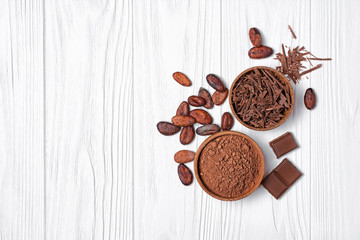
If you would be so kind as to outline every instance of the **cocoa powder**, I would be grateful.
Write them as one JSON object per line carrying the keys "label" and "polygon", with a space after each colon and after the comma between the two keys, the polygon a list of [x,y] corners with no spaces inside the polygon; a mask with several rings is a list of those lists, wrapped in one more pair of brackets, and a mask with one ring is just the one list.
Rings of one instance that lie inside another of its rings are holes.
{"label": "cocoa powder", "polygon": [[203,183],[210,191],[219,196],[227,198],[235,198],[246,194],[253,190],[255,184],[260,181],[262,176],[260,172],[262,167],[261,157],[261,153],[257,147],[247,139],[241,136],[235,135],[223,135],[214,139],[205,146],[200,155],[198,165],[199,174]]}

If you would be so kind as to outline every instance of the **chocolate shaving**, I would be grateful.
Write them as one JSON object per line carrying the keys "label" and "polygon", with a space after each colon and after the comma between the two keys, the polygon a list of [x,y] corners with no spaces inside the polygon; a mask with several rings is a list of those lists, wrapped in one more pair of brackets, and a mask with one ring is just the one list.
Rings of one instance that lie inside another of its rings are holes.
{"label": "chocolate shaving", "polygon": [[296,39],[297,39],[297,38],[294,32],[293,31],[293,30],[289,24],[288,27],[291,33],[293,38]]}
{"label": "chocolate shaving", "polygon": [[304,75],[313,71],[321,67],[322,65],[323,64],[318,64],[318,65],[301,73],[300,72],[300,76]]}
{"label": "chocolate shaving", "polygon": [[[311,64],[311,59],[307,57],[306,58],[309,63],[312,68],[313,66],[312,62]],[[304,66],[304,68],[305,68],[305,67]]]}
{"label": "chocolate shaving", "polygon": [[326,61],[330,61],[333,59],[331,58],[320,58],[314,57],[312,58],[307,58],[310,60],[315,60]]}
{"label": "chocolate shaving", "polygon": [[231,96],[232,104],[237,114],[242,121],[251,126],[259,128],[267,128],[272,127],[278,123],[285,115],[286,111],[290,109],[292,100],[290,96],[290,88],[272,71],[259,68],[255,68],[255,69],[242,76],[235,84]]}
{"label": "chocolate shaving", "polygon": [[[276,71],[277,70],[281,72],[291,80],[295,84],[299,82],[302,76],[315,70],[321,67],[323,64],[318,64],[314,68],[310,60],[317,60],[324,61],[331,60],[331,58],[319,58],[315,56],[310,52],[303,47],[298,46],[292,49],[288,48],[287,55],[285,49],[284,44],[282,44],[282,53],[277,53],[275,59],[280,62],[281,66],[276,67]],[[307,70],[305,66],[301,62],[308,61],[312,68]],[[308,58],[308,55],[313,56]]]}

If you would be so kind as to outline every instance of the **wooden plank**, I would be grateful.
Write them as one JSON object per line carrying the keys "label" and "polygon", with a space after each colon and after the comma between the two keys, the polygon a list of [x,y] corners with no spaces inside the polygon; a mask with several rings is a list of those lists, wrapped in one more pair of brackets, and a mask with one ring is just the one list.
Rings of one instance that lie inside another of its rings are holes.
{"label": "wooden plank", "polygon": [[35,1],[0,1],[0,123],[0,239],[43,239],[45,234],[44,229],[45,222],[44,203],[44,90],[43,65],[43,1],[33,0]]}
{"label": "wooden plank", "polygon": [[360,207],[358,203],[360,199],[358,173],[360,164],[357,152],[359,148],[360,138],[359,120],[360,114],[358,110],[360,99],[359,93],[360,85],[357,72],[360,47],[358,41],[360,33],[354,29],[359,29],[360,17],[358,13],[360,6],[360,1],[342,1],[338,0],[328,1],[319,0],[311,3],[311,49],[319,57],[333,57],[332,62],[323,62],[323,67],[311,74],[311,85],[317,96],[317,106],[311,113],[311,154],[312,158],[311,187],[311,219],[312,239],[358,239],[360,235],[357,218],[360,214]]}
{"label": "wooden plank", "polygon": [[[156,129],[157,122],[164,120],[169,121],[176,111],[179,104],[189,96],[197,93],[200,87],[204,87],[212,91],[206,82],[205,76],[210,73],[220,74],[220,2],[207,0],[186,2],[182,1],[135,1],[134,8],[134,76],[135,81],[134,116],[135,121],[134,136],[136,145],[134,155],[134,183],[135,193],[134,197],[135,217],[134,235],[136,239],[221,239],[221,202],[210,197],[202,190],[195,180],[191,186],[183,186],[177,177],[177,165],[173,159],[174,153],[182,149],[196,150],[205,137],[197,136],[193,143],[187,146],[182,146],[179,142],[179,134],[169,137],[162,136]],[[182,87],[171,78],[174,71],[182,71],[192,80],[193,84],[190,88]],[[214,108],[211,112],[216,123],[220,122],[220,108]],[[189,168],[193,169],[192,163],[188,163]]]}
{"label": "wooden plank", "polygon": [[46,159],[46,225],[47,239],[133,239],[133,143],[132,130],[133,126],[132,27],[132,1],[121,2],[117,1],[98,2],[78,1],[60,1],[52,0],[46,2],[45,16],[46,22],[45,35],[46,61]]}
{"label": "wooden plank", "polygon": [[[240,201],[232,203],[224,203],[222,210],[223,228],[222,235],[224,239],[310,239],[310,144],[310,117],[306,114],[303,102],[303,93],[310,83],[306,80],[293,87],[295,94],[295,105],[293,113],[283,125],[271,131],[259,132],[248,129],[237,122],[233,129],[245,133],[254,139],[262,149],[265,159],[265,176],[286,157],[300,169],[304,175],[280,200],[276,200],[261,186],[249,197]],[[269,66],[274,68],[280,64],[271,57],[266,59],[252,60],[248,57],[248,51],[252,46],[249,40],[248,30],[252,27],[257,27],[263,35],[263,44],[272,47],[275,53],[279,52],[281,48],[281,43],[294,47],[298,45],[310,46],[310,1],[223,1],[222,6],[222,75],[229,87],[237,75],[247,68],[254,66]],[[301,147],[278,160],[267,143],[287,131],[292,132]],[[288,23],[292,26],[298,36],[297,40],[292,39],[291,33],[288,29]],[[223,111],[230,111],[229,106],[225,105]]]}

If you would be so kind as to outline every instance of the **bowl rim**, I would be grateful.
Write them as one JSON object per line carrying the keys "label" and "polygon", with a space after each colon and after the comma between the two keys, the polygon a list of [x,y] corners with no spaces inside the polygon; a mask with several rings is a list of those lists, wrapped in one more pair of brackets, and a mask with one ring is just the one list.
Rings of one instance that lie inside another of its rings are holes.
{"label": "bowl rim", "polygon": [[[278,127],[284,123],[287,120],[294,108],[294,104],[295,100],[294,92],[291,84],[289,80],[280,72],[273,68],[265,66],[255,66],[247,69],[243,71],[237,76],[233,82],[229,91],[229,102],[230,108],[232,112],[235,117],[241,124],[250,129],[258,131],[266,131],[274,129]],[[232,104],[232,98],[231,98],[235,84],[240,78],[242,76],[248,72],[254,70],[252,69],[259,68],[268,70],[273,72],[278,75],[283,82],[290,88],[291,106],[291,107],[286,113],[284,117],[278,122],[274,126],[266,128],[257,128],[253,126],[249,125],[241,120],[239,116],[237,115],[235,110]]]}
{"label": "bowl rim", "polygon": [[[263,152],[256,142],[250,137],[243,133],[235,131],[221,131],[210,136],[202,143],[198,149],[194,158],[194,170],[197,181],[201,187],[206,193],[215,198],[220,200],[227,201],[234,201],[242,199],[248,196],[256,190],[260,185],[264,175],[264,171],[265,165]],[[225,135],[236,135],[241,136],[250,141],[257,150],[259,154],[260,158],[261,165],[259,171],[260,173],[258,178],[255,183],[255,184],[252,189],[245,194],[236,197],[232,197],[228,198],[226,197],[220,196],[214,193],[209,189],[205,186],[201,179],[199,172],[198,165],[199,167],[199,160],[201,153],[207,144],[209,144],[212,140]]]}

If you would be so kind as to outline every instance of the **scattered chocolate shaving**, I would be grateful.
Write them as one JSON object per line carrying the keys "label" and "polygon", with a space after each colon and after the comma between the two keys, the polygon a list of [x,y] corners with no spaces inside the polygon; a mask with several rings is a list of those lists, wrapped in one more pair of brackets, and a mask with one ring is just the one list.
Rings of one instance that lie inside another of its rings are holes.
{"label": "scattered chocolate shaving", "polygon": [[291,108],[292,99],[291,99],[289,86],[285,83],[272,71],[259,68],[255,68],[254,70],[250,71],[237,80],[234,86],[230,97],[231,97],[232,104],[235,111],[239,118],[248,125],[258,128],[269,128],[275,125],[285,116],[285,112]]}
{"label": "scattered chocolate shaving", "polygon": [[291,33],[293,38],[296,39],[297,39],[297,38],[293,30],[289,24],[288,27]]}
{"label": "scattered chocolate shaving", "polygon": [[313,66],[313,65],[310,59],[311,58],[306,57],[306,58],[309,63],[312,68]]}
{"label": "scattered chocolate shaving", "polygon": [[304,75],[313,71],[321,67],[322,65],[323,64],[320,64],[316,65],[316,66],[301,73],[300,72],[300,76]]}
{"label": "scattered chocolate shaving", "polygon": [[315,60],[326,61],[330,61],[333,59],[331,58],[320,58],[314,57],[312,58],[307,58],[310,60]]}
{"label": "scattered chocolate shaving", "polygon": [[[298,46],[292,49],[288,48],[287,54],[285,50],[284,44],[282,44],[282,53],[277,53],[275,59],[280,62],[281,66],[276,67],[276,71],[277,70],[281,72],[291,80],[295,84],[299,82],[302,76],[315,70],[321,67],[323,64],[319,64],[314,67],[310,60],[318,60],[322,61],[333,60],[330,58],[319,58],[315,56],[310,52],[303,47]],[[306,67],[301,63],[307,60],[312,68],[306,70]]]}

